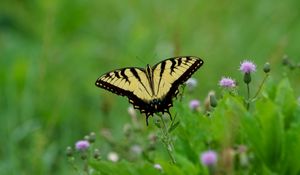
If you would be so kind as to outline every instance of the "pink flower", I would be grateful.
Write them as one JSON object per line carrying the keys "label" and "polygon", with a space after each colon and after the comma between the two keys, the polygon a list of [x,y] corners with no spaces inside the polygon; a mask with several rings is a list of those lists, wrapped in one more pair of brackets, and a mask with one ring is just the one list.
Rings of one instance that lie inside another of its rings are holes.
{"label": "pink flower", "polygon": [[89,148],[90,144],[88,141],[84,140],[79,140],[81,141],[77,141],[75,145],[75,148],[79,151],[83,151]]}
{"label": "pink flower", "polygon": [[239,70],[243,72],[244,73],[250,73],[256,71],[256,66],[253,62],[246,60],[245,60],[241,63],[240,68]]}
{"label": "pink flower", "polygon": [[228,88],[232,88],[236,86],[235,81],[229,77],[221,77],[223,78],[219,81],[219,85],[222,87]]}
{"label": "pink flower", "polygon": [[200,157],[201,163],[206,166],[211,166],[216,164],[217,162],[217,153],[211,150],[205,152],[203,152]]}
{"label": "pink flower", "polygon": [[191,110],[197,110],[200,106],[200,101],[198,100],[192,100],[189,102],[189,106]]}

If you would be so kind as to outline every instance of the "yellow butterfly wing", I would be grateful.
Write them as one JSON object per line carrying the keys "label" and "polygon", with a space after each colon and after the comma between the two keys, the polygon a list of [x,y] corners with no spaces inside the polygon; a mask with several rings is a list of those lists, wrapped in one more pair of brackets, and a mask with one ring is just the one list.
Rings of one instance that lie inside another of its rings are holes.
{"label": "yellow butterfly wing", "polygon": [[[130,103],[134,104],[134,108],[139,109],[144,106],[146,105],[146,103],[152,99],[152,93],[151,88],[150,88],[148,79],[144,70],[140,68],[135,68],[131,67],[133,68],[125,68],[116,70],[106,73],[98,78],[95,84],[99,87],[107,90],[119,95],[128,97]],[[144,110],[140,112],[145,112]]]}
{"label": "yellow butterfly wing", "polygon": [[187,79],[191,77],[193,73],[199,69],[202,65],[204,61],[197,57],[187,56],[185,57],[177,57],[168,59],[161,62],[153,66],[153,74],[154,88],[155,96],[158,98],[167,102],[167,107],[171,107],[172,105],[172,98],[176,96],[178,92],[178,89],[179,85],[183,84]]}
{"label": "yellow butterfly wing", "polygon": [[202,66],[203,62],[200,58],[188,56],[180,57],[170,58],[163,61],[155,65],[150,69],[144,70],[146,69],[130,67],[116,70],[107,73],[101,76],[97,79],[95,84],[99,87],[107,90],[119,95],[128,97],[129,101],[133,105],[135,109],[139,109],[141,113],[146,113],[146,121],[148,126],[148,117],[154,113],[161,112],[165,112],[169,113],[169,109],[172,105],[172,98],[176,96],[178,92],[178,87],[191,77],[194,72]]}

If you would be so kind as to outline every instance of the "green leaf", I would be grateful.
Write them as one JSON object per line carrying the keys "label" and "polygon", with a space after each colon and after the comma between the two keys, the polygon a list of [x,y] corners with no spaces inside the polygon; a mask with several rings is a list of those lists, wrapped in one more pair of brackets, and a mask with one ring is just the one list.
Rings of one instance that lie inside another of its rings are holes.
{"label": "green leaf", "polygon": [[168,130],[169,134],[170,133],[175,129],[177,128],[177,127],[180,123],[180,121],[177,121],[174,125],[172,122],[172,124]]}
{"label": "green leaf", "polygon": [[159,172],[151,164],[147,163],[133,163],[129,162],[122,160],[124,161],[116,162],[98,161],[96,162],[94,161],[89,164],[94,168],[97,173],[99,172],[102,175],[120,174],[125,175],[141,175],[139,174],[148,175],[156,174]]}
{"label": "green leaf", "polygon": [[300,146],[299,148],[300,142],[300,123],[296,123],[298,124],[293,124],[289,130],[285,133],[284,148],[284,153],[281,162],[281,174],[287,174],[291,175],[298,174],[300,173],[300,166],[299,162],[300,152]]}
{"label": "green leaf", "polygon": [[213,139],[218,141],[219,143],[225,147],[230,146],[235,142],[240,142],[240,140],[242,136],[240,131],[241,120],[247,113],[242,101],[241,98],[227,94],[223,98],[223,99],[219,101],[219,104],[215,109],[211,116],[211,122],[209,123],[211,131],[209,135],[213,135]]}
{"label": "green leaf", "polygon": [[288,128],[295,118],[294,113],[297,107],[297,101],[294,95],[294,93],[293,89],[292,89],[288,79],[286,78],[279,83],[276,94],[275,102],[279,105],[285,120],[285,127]]}
{"label": "green leaf", "polygon": [[263,100],[258,101],[256,105],[256,113],[254,117],[256,117],[259,121],[261,137],[262,137],[259,143],[256,143],[255,147],[262,149],[258,152],[261,154],[260,156],[266,164],[266,165],[270,167],[271,170],[278,170],[280,165],[279,161],[282,156],[282,150],[284,134],[284,123],[283,116],[281,115],[279,110],[277,106],[271,101],[267,99],[263,99]]}

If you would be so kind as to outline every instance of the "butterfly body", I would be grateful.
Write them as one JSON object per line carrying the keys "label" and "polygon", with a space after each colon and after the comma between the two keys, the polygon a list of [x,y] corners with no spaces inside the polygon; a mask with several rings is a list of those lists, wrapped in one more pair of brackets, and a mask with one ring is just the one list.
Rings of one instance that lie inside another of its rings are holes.
{"label": "butterfly body", "polygon": [[99,77],[95,84],[99,87],[107,90],[119,95],[128,97],[129,101],[135,109],[139,109],[141,113],[146,113],[146,122],[148,126],[148,117],[155,113],[164,112],[169,113],[169,108],[173,106],[172,98],[177,96],[178,92],[178,87],[186,81],[203,63],[201,59],[196,57],[186,56],[184,57],[180,57],[170,58],[158,63],[152,67],[148,64],[145,69],[133,67],[124,68],[111,71]]}

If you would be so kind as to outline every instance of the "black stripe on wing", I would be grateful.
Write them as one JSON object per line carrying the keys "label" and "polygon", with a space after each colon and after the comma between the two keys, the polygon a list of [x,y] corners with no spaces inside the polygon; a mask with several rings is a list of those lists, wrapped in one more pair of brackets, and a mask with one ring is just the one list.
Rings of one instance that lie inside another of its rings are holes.
{"label": "black stripe on wing", "polygon": [[[172,98],[177,96],[178,92],[178,86],[186,82],[198,69],[202,66],[204,62],[199,58],[195,57],[191,57],[187,56],[185,58],[187,58],[187,61],[194,59],[192,58],[196,59],[196,61],[175,81],[173,83],[170,89],[165,98],[169,100],[172,100]],[[178,60],[178,64],[181,63],[182,63],[180,57]],[[183,58],[185,57],[181,57]]]}
{"label": "black stripe on wing", "polygon": [[[192,75],[194,73],[203,65],[203,60],[197,57],[191,56],[181,56],[183,57],[178,57],[170,58],[159,63],[153,66],[153,69],[155,69],[160,63],[161,65],[168,60],[172,63],[170,68],[171,70],[171,74],[173,73],[176,68],[176,67],[180,67],[181,65],[191,61],[191,60],[195,60],[195,61],[178,79],[173,82],[170,89],[164,98],[166,102],[170,104],[170,108],[172,105],[172,98],[177,96],[178,92],[178,87],[189,79]],[[186,58],[186,59],[184,62],[183,59]]]}
{"label": "black stripe on wing", "polygon": [[136,70],[136,68],[130,68],[131,73],[134,75],[134,76],[144,88],[144,90],[149,94],[147,95],[151,96],[150,92],[148,92],[148,91],[145,84],[141,81],[141,79]]}
{"label": "black stripe on wing", "polygon": [[138,69],[143,72],[144,72],[144,70],[140,68],[136,68],[131,67],[127,68],[120,69],[104,74],[97,79],[95,83],[96,86],[104,89],[121,96],[125,96],[129,98],[129,103],[131,103],[135,109],[139,109],[141,113],[145,113],[148,116],[153,114],[155,112],[148,109],[149,104],[138,97],[134,94],[134,88],[131,92],[131,90],[127,90],[117,86],[111,83],[106,81],[105,78],[111,78],[112,80],[114,75],[117,79],[122,79],[129,83],[131,83],[128,76],[125,74],[125,70],[130,70],[131,74],[132,73],[136,80],[140,82],[143,87],[144,87],[146,92],[149,93],[146,88],[144,84],[141,81],[141,79],[136,70],[137,69]]}

